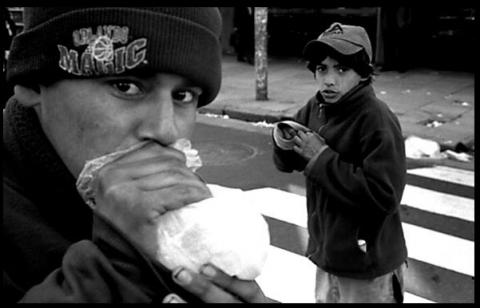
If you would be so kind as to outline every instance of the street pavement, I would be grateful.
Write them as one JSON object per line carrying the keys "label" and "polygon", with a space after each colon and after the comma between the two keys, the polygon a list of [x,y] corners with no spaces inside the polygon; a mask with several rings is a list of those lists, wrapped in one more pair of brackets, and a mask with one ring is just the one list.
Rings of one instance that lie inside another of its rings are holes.
{"label": "street pavement", "polygon": [[[424,68],[417,68],[401,73],[394,71],[378,72],[373,85],[378,97],[387,103],[398,117],[402,126],[404,137],[415,136],[437,142],[443,150],[445,149],[470,151],[474,150],[474,74],[470,72],[440,71]],[[316,91],[316,85],[312,73],[307,70],[304,61],[294,58],[269,58],[267,83],[268,101],[257,101],[255,97],[255,66],[242,62],[237,62],[235,56],[223,55],[222,70],[222,86],[219,94],[215,101],[200,109],[200,113],[208,113],[227,116],[245,121],[273,123],[286,116],[292,116]]]}

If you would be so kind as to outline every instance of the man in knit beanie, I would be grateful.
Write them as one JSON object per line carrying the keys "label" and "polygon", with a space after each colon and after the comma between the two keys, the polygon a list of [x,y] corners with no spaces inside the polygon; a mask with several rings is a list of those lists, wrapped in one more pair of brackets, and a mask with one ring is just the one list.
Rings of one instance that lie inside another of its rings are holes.
{"label": "man in knit beanie", "polygon": [[[181,139],[189,139],[193,132],[197,108],[211,102],[218,94],[221,77],[221,48],[219,40],[222,25],[218,9],[203,7],[25,7],[24,12],[24,30],[13,39],[7,66],[7,80],[14,89],[14,94],[7,103],[3,115],[4,245],[3,290],[9,302],[268,302],[255,281],[242,281],[210,266],[207,271],[197,274],[181,268],[172,272],[155,260],[155,246],[156,218],[168,211],[212,196],[205,183],[185,165],[185,154],[171,146]],[[77,192],[75,184],[86,162],[98,157],[140,144],[144,144],[101,169],[94,182],[96,196],[93,213]]]}

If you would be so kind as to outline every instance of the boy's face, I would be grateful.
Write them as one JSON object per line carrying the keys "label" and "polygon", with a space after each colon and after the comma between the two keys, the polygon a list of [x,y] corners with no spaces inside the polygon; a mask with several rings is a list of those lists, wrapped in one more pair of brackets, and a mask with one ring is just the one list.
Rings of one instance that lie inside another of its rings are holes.
{"label": "boy's face", "polygon": [[327,56],[316,68],[316,78],[319,86],[319,90],[326,103],[335,103],[339,101],[339,99],[359,83],[362,79],[360,75],[357,72],[350,68],[342,65],[336,60]]}
{"label": "boy's face", "polygon": [[201,89],[191,84],[184,78],[177,75],[159,73],[142,77],[135,76],[107,77],[97,79],[63,80],[46,87],[41,86],[39,103],[35,107],[45,133],[64,162],[74,176],[78,176],[86,161],[132,145],[143,140],[153,140],[165,146],[180,138],[190,138],[193,132],[197,105]]}

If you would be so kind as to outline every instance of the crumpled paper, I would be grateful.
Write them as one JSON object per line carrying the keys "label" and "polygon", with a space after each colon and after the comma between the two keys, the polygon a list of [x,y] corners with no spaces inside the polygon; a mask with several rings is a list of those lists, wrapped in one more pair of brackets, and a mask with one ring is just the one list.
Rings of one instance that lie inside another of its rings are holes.
{"label": "crumpled paper", "polygon": [[[150,141],[143,141],[130,147],[87,161],[78,178],[76,184],[77,189],[83,199],[91,208],[95,208],[95,196],[92,183],[98,172],[103,166],[116,160],[131,152],[141,148],[146,145]],[[183,138],[181,138],[171,145],[170,146],[183,152],[186,157],[186,166],[193,171],[195,171],[202,166],[202,162],[196,149],[193,149],[190,140]]]}
{"label": "crumpled paper", "polygon": [[283,137],[282,131],[287,128],[291,128],[296,131],[311,132],[311,129],[308,128],[297,122],[289,120],[287,120],[276,123],[273,129],[273,136],[274,140],[278,147],[284,150],[292,150],[295,144],[292,139],[287,139]]}
{"label": "crumpled paper", "polygon": [[229,275],[234,275],[241,279],[252,280],[260,275],[267,259],[270,243],[270,237],[268,225],[265,219],[259,211],[255,201],[243,190],[208,184],[213,197],[165,213],[158,217],[158,228],[157,239],[158,243],[157,260],[171,270],[181,266],[198,273],[203,264],[210,263],[215,265]]}
{"label": "crumpled paper", "polygon": [[405,139],[405,145],[406,157],[416,159],[425,158],[438,159],[442,159],[446,157],[445,154],[441,153],[440,149],[440,145],[436,142],[432,140],[421,138],[413,135],[409,136]]}

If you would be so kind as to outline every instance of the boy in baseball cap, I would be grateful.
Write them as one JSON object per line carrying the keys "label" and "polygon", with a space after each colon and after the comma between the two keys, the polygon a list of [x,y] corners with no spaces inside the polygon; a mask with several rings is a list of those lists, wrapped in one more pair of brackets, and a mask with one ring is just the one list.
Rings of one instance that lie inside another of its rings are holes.
{"label": "boy in baseball cap", "polygon": [[294,145],[292,150],[274,142],[274,162],[278,169],[285,172],[300,171],[305,174],[307,185],[307,205],[309,240],[306,255],[317,266],[316,283],[316,300],[321,303],[354,302],[403,302],[403,277],[407,256],[407,251],[399,211],[406,175],[405,151],[402,133],[398,119],[385,103],[376,97],[372,84],[372,49],[368,35],[363,27],[334,23],[317,38],[307,43],[304,49],[304,55],[318,85],[318,91],[296,114],[292,119],[308,129],[297,130],[280,126],[274,130],[275,140],[288,140]]}
{"label": "boy in baseball cap", "polygon": [[[228,276],[211,265],[200,275],[181,268],[172,272],[156,261],[158,217],[166,212],[210,197],[211,193],[205,183],[185,165],[185,154],[171,146],[178,140],[190,138],[193,132],[197,107],[210,103],[219,92],[221,75],[221,18],[218,9],[206,7],[25,7],[24,12],[24,31],[13,39],[7,66],[7,80],[14,88],[14,95],[8,102],[3,114],[3,193],[4,233],[3,291],[9,302],[200,302],[260,302],[267,301],[255,281],[244,281]],[[147,144],[132,151],[100,170],[95,180],[95,209],[91,211],[76,190],[76,179],[87,161],[140,144]]]}

